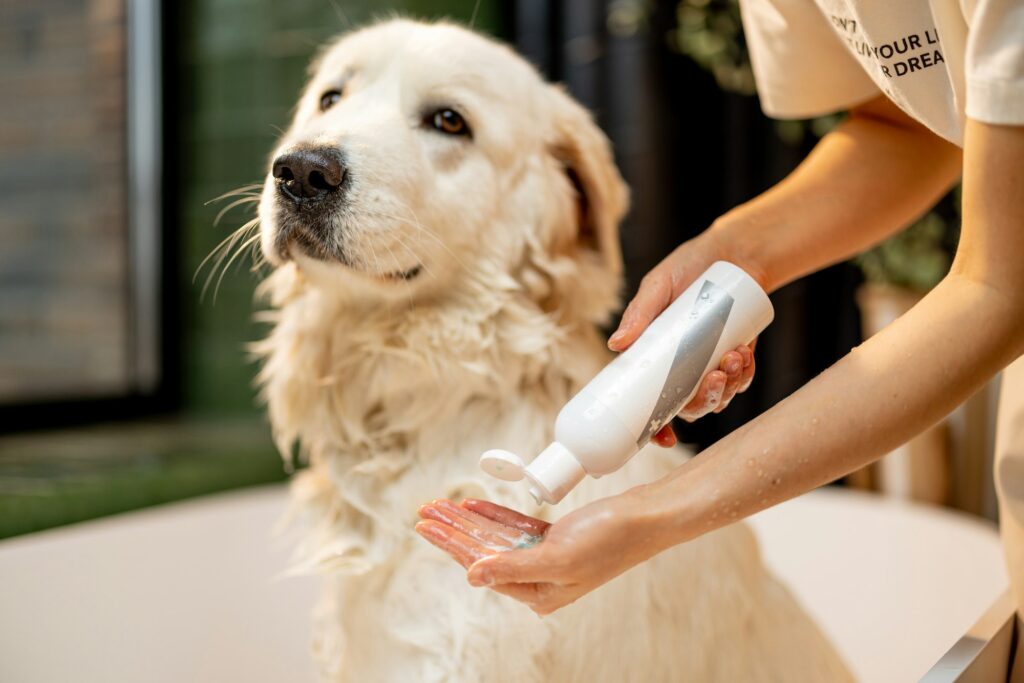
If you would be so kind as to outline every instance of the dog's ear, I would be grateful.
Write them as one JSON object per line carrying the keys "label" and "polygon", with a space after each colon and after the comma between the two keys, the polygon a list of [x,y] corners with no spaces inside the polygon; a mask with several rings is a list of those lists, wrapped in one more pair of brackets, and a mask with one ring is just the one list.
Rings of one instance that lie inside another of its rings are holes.
{"label": "dog's ear", "polygon": [[552,100],[555,120],[554,137],[549,143],[552,154],[564,165],[567,176],[577,191],[579,204],[578,239],[584,247],[594,249],[601,255],[607,268],[618,275],[623,269],[619,232],[619,225],[628,207],[628,189],[615,164],[608,139],[592,119],[591,115],[559,86],[551,86],[549,90]]}

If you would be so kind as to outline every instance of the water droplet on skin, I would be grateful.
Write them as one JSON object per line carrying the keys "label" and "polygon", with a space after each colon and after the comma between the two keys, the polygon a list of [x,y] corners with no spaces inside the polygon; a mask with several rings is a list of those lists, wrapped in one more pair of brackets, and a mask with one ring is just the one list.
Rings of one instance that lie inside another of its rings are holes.
{"label": "water droplet on skin", "polygon": [[771,450],[771,448],[767,447],[763,449],[762,454],[762,455],[766,456],[770,454]]}
{"label": "water droplet on skin", "polygon": [[747,465],[751,467],[755,466],[755,462],[753,458],[751,458],[747,460]]}
{"label": "water droplet on skin", "polygon": [[772,480],[772,485],[775,486],[779,485],[781,483],[781,479],[777,477]]}
{"label": "water droplet on skin", "polygon": [[764,475],[764,471],[759,469],[757,472],[757,476],[761,479]]}
{"label": "water droplet on skin", "polygon": [[813,425],[817,425],[819,422],[819,418],[815,417],[811,421]]}
{"label": "water droplet on skin", "polygon": [[667,399],[667,394],[668,393],[662,392],[660,396],[662,400],[663,399]]}
{"label": "water droplet on skin", "polygon": [[767,505],[768,503],[768,499],[766,498],[762,498],[761,500],[761,504],[763,505]]}
{"label": "water droplet on skin", "polygon": [[675,390],[675,392],[677,396],[681,394],[682,394],[682,388],[680,387],[676,387]]}

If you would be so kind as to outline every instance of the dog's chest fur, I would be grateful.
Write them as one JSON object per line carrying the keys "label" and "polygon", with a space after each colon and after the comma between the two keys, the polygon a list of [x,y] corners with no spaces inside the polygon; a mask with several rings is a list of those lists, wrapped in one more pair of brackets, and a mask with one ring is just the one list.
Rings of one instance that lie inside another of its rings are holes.
{"label": "dog's chest fur", "polygon": [[[285,266],[274,273],[268,285],[274,296],[273,331],[255,350],[264,360],[261,378],[279,448],[289,454],[297,441],[310,466],[293,480],[295,506],[308,530],[298,556],[298,568],[325,573],[325,593],[316,613],[315,647],[325,677],[336,681],[775,680],[781,671],[815,672],[813,680],[843,680],[842,666],[813,625],[761,566],[753,537],[744,525],[735,525],[668,551],[542,621],[522,605],[487,590],[471,590],[460,567],[412,532],[417,506],[436,497],[484,497],[539,516],[543,515],[521,486],[486,478],[476,462],[486,448],[506,448],[529,458],[550,442],[556,412],[610,358],[594,325],[547,313],[517,288],[471,287],[443,305],[369,307],[333,300],[304,285],[298,272]],[[649,446],[616,475],[581,483],[553,515],[661,476],[681,461],[681,454]],[[593,657],[594,648],[613,646],[630,656]],[[727,633],[743,633],[743,645],[721,639]],[[794,656],[808,659],[794,670]]]}
{"label": "dog's chest fur", "polygon": [[271,277],[279,309],[271,314],[275,326],[268,338],[254,347],[264,360],[261,378],[277,443],[283,453],[291,453],[296,443],[312,467],[302,478],[300,493],[317,498],[332,532],[340,532],[358,516],[375,520],[374,541],[382,534],[407,538],[418,505],[437,497],[485,495],[525,507],[530,504],[521,487],[510,487],[485,477],[476,464],[480,453],[488,448],[509,448],[529,458],[550,440],[555,416],[565,402],[610,358],[592,324],[561,322],[532,303],[521,291],[483,288],[438,304],[366,306],[332,299],[304,285],[295,269],[281,269]]}

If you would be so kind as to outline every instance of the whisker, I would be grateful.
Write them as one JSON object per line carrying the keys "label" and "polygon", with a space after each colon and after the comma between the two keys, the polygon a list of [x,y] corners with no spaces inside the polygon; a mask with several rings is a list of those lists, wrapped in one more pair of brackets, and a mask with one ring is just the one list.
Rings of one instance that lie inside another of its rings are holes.
{"label": "whisker", "polygon": [[379,258],[373,245],[372,241],[371,239],[368,243],[369,246],[374,259],[374,267],[377,272],[382,272]]}
{"label": "whisker", "polygon": [[415,251],[397,234],[392,235],[399,245],[403,247],[413,258],[413,259],[426,274],[433,274],[428,268],[418,257]]}
{"label": "whisker", "polygon": [[331,4],[333,7],[336,15],[342,24],[342,29],[348,30],[351,26],[351,22],[340,5],[336,0],[330,0]]}
{"label": "whisker", "polygon": [[214,289],[212,304],[216,304],[217,295],[222,281],[224,277],[234,261],[244,252],[246,248],[256,243],[261,235],[257,234],[250,237],[237,248],[234,253],[221,270],[221,272]]}
{"label": "whisker", "polygon": [[368,212],[369,215],[399,221],[415,227],[428,237],[432,239],[442,248],[451,255],[460,267],[468,270],[467,264],[431,230],[424,226],[417,220],[414,221],[407,218],[374,209]]}
{"label": "whisker", "polygon": [[243,195],[252,196],[258,196],[259,192],[263,187],[262,183],[253,183],[230,190],[214,198],[204,202],[204,206],[235,196]]}
{"label": "whisker", "polygon": [[254,219],[246,223],[231,233],[217,244],[198,265],[192,279],[193,285],[199,273],[205,264],[215,255],[225,248],[230,249],[241,236],[241,234],[252,227],[252,223],[258,219]]}
{"label": "whisker", "polygon": [[217,226],[225,214],[237,206],[249,203],[258,203],[261,198],[257,195],[255,196],[248,196],[237,199],[220,210],[217,214],[213,222],[213,226]]}
{"label": "whisker", "polygon": [[252,265],[249,272],[258,273],[267,263],[265,256],[260,246],[259,241],[254,241],[251,250]]}
{"label": "whisker", "polygon": [[[220,244],[228,243],[224,246],[220,246],[213,251],[203,262],[204,263],[215,254],[219,254],[204,283],[200,297],[200,301],[205,300],[205,296],[208,289],[221,264],[235,248],[240,240],[254,239],[245,234],[259,225],[259,218],[253,218],[233,233]],[[244,245],[247,246],[248,242]]]}

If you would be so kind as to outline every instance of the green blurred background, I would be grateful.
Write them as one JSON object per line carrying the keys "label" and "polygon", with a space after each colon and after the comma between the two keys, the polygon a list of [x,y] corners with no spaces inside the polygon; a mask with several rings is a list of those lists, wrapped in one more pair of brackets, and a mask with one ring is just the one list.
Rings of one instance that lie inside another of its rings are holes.
{"label": "green blurred background", "polygon": [[[304,83],[307,64],[320,45],[351,27],[396,14],[425,18],[450,17],[493,33],[498,29],[499,3],[426,0],[379,2],[348,0],[190,0],[163,4],[166,150],[165,179],[167,284],[164,347],[171,357],[174,376],[167,379],[172,410],[125,422],[113,421],[133,412],[131,399],[93,410],[87,405],[39,406],[45,422],[57,412],[95,411],[97,419],[81,419],[80,427],[22,431],[12,417],[0,429],[0,491],[0,538],[216,491],[283,480],[287,474],[275,450],[253,386],[257,366],[247,358],[246,345],[266,332],[253,321],[255,288],[261,275],[250,270],[250,258],[239,258],[218,287],[217,296],[199,297],[211,264],[196,275],[200,263],[223,238],[253,215],[254,205],[232,209],[217,226],[214,217],[228,202],[210,202],[225,192],[262,179],[279,128],[286,128],[292,107]],[[0,51],[15,58],[3,66],[34,58],[32,49],[17,53],[29,36],[38,46],[36,61],[55,59],[49,42],[72,29],[84,32],[86,45],[96,44],[98,8],[104,9],[104,39],[125,20],[118,4],[105,0],[44,1],[37,3],[19,2],[0,11],[12,31],[0,31]],[[121,49],[116,38],[110,48]]]}

